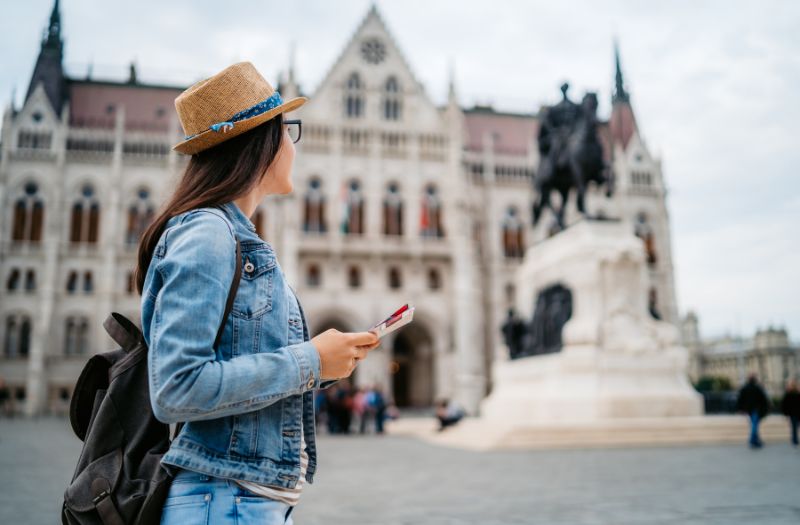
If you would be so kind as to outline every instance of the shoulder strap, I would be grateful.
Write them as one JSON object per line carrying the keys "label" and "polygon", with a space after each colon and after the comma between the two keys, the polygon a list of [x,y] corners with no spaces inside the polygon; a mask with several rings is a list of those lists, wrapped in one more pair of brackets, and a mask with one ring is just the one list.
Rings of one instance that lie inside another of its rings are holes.
{"label": "shoulder strap", "polygon": [[[231,282],[222,319],[212,348],[217,349],[222,336],[227,319],[232,309],[233,304],[238,288],[241,276],[241,247],[239,239],[237,237],[236,243],[235,274]],[[183,425],[183,421],[176,424],[172,439],[175,440]]]}
{"label": "shoulder strap", "polygon": [[236,245],[235,274],[231,283],[227,298],[225,307],[221,322],[217,333],[213,347],[215,349],[217,348],[221,339],[227,319],[232,309],[233,304],[238,288],[241,275],[241,249],[240,242],[237,238]]}

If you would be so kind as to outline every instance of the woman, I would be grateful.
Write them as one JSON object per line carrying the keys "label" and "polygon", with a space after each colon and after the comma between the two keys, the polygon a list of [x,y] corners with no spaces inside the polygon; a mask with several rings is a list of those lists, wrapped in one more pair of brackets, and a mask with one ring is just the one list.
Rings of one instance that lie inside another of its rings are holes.
{"label": "woman", "polygon": [[[173,149],[192,155],[172,197],[141,238],[135,281],[142,298],[142,328],[148,347],[150,403],[157,418],[165,423],[185,423],[160,462],[175,475],[162,512],[162,523],[292,523],[291,515],[304,481],[313,483],[316,461],[313,392],[322,389],[351,374],[359,360],[380,343],[372,332],[344,333],[331,329],[310,339],[302,307],[287,282],[271,245],[259,238],[249,218],[266,194],[284,194],[292,191],[291,172],[299,126],[293,136],[283,114],[304,104],[304,96],[285,101],[248,62],[241,62],[189,87],[174,101],[186,138]],[[228,319],[222,319],[228,294],[238,263],[242,272]],[[221,340],[215,345],[217,331],[222,322]],[[242,255],[236,260],[237,239]]]}

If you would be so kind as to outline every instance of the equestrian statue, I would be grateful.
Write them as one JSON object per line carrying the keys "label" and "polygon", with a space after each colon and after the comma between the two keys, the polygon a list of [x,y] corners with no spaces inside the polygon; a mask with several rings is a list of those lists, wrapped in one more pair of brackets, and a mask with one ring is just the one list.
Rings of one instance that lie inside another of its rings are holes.
{"label": "equestrian statue", "polygon": [[[536,195],[533,205],[533,226],[535,227],[544,209],[548,206],[555,215],[559,230],[565,229],[564,214],[570,191],[575,187],[577,209],[583,216],[588,217],[585,206],[585,194],[588,183],[593,181],[599,185],[606,185],[606,196],[610,197],[613,192],[613,176],[603,157],[603,149],[597,135],[597,95],[589,91],[583,98],[581,104],[573,103],[567,96],[569,85],[565,83],[561,86],[562,100],[554,106],[542,108],[539,121],[538,146],[540,157],[539,167],[533,179],[533,184]],[[551,191],[557,191],[561,197],[560,205],[557,210],[551,202],[550,195]]]}

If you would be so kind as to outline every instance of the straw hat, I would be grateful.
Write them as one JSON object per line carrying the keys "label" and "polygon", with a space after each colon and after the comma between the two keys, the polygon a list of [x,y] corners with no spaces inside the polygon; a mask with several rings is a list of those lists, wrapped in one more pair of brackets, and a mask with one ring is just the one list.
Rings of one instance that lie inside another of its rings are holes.
{"label": "straw hat", "polygon": [[197,82],[179,95],[175,100],[175,106],[186,137],[183,141],[173,146],[173,150],[187,154],[195,154],[247,131],[282,113],[291,111],[303,105],[308,99],[304,97],[297,97],[284,101],[279,94],[262,76],[255,68],[251,62],[239,62],[228,67],[211,77]]}

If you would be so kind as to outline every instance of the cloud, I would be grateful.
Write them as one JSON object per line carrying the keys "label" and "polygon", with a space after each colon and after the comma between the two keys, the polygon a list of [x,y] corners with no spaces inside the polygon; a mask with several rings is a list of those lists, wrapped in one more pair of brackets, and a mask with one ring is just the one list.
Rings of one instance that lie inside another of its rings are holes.
{"label": "cloud", "polygon": [[[624,1],[526,1],[470,2],[451,0],[384,0],[377,5],[416,74],[436,103],[445,102],[449,61],[455,62],[458,91],[463,105],[490,102],[500,109],[531,111],[558,99],[558,84],[568,79],[576,96],[588,89],[599,92],[601,114],[608,114],[613,78],[612,37],[619,38],[625,76],[640,127],[650,148],[663,156],[673,236],[677,292],[681,311],[697,309],[705,333],[739,330],[746,334],[770,321],[785,324],[796,339],[800,333],[800,281],[795,274],[800,262],[797,240],[800,150],[796,130],[800,117],[800,42],[796,35],[800,20],[800,2],[673,1],[660,3]],[[141,79],[188,85],[236,60],[250,59],[272,80],[287,66],[291,42],[297,42],[296,73],[305,90],[316,88],[370,7],[370,0],[270,2],[169,1],[103,2],[72,0],[61,5],[68,65],[74,74],[84,74],[89,61],[95,62],[94,72],[125,78],[128,63],[135,58]],[[23,97],[38,50],[38,40],[49,15],[51,0],[12,3],[0,24],[0,41],[4,66],[0,72],[0,95],[16,84],[18,101]]]}

